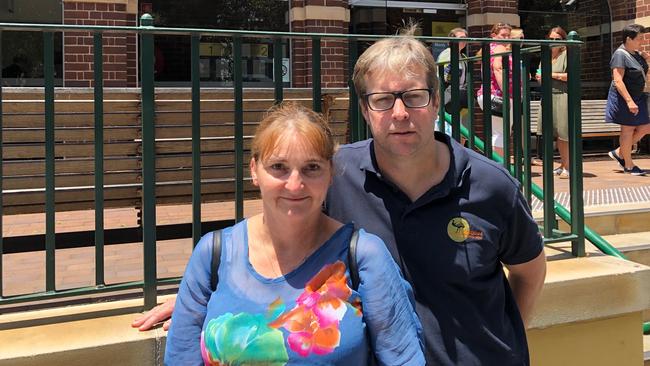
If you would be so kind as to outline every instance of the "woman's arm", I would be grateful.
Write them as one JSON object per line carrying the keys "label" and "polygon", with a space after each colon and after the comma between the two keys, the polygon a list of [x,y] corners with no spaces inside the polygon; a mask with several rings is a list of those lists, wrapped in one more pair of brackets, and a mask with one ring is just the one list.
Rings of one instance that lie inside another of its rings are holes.
{"label": "woman's arm", "polygon": [[180,285],[172,316],[174,320],[168,333],[165,354],[165,365],[203,365],[200,347],[200,338],[207,310],[207,305],[212,293],[210,286],[210,267],[212,252],[212,232],[202,237],[193,252],[187,266]]}
{"label": "woman's arm", "polygon": [[554,79],[566,82],[568,77],[566,72],[553,72],[551,76]]}
{"label": "woman's arm", "polygon": [[635,115],[638,113],[639,109],[635,102],[634,102],[627,89],[623,81],[623,79],[625,72],[625,68],[617,68],[612,68],[612,76],[614,85],[619,93],[625,101],[630,112]]}
{"label": "woman's arm", "polygon": [[413,295],[410,285],[403,279],[397,266],[385,245],[378,237],[361,230],[357,252],[360,279],[359,292],[361,297],[363,316],[368,328],[372,349],[380,365],[424,365],[423,342],[421,332],[421,325],[415,313]]}
{"label": "woman's arm", "polygon": [[[500,90],[503,91],[503,72],[502,57],[498,56],[493,58],[492,67],[492,71],[497,83]],[[494,53],[501,53],[507,51],[506,47],[502,45],[499,45],[494,48]]]}

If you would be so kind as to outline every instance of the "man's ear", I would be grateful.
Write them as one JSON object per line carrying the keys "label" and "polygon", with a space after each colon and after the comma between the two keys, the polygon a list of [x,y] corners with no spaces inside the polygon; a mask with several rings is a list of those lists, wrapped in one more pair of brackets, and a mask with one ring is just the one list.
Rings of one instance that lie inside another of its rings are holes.
{"label": "man's ear", "polygon": [[256,172],[257,164],[254,158],[251,158],[249,165],[252,182],[254,186],[259,186]]}
{"label": "man's ear", "polygon": [[359,102],[360,110],[367,124],[368,122],[368,125],[370,120],[369,117],[369,110],[366,104],[363,100],[359,99]]}

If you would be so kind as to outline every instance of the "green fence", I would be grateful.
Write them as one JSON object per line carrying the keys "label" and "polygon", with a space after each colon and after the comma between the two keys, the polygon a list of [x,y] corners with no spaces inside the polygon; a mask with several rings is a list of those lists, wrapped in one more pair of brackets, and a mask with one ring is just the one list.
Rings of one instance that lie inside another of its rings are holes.
{"label": "green fence", "polygon": [[[46,230],[45,234],[46,280],[45,292],[12,296],[3,296],[0,276],[0,305],[137,289],[143,290],[146,309],[155,306],[158,289],[161,285],[178,283],[179,278],[156,278],[156,143],[155,139],[154,34],[166,34],[190,38],[192,134],[192,239],[195,244],[206,230],[201,221],[201,155],[200,58],[199,49],[201,36],[215,36],[229,38],[232,44],[234,106],[233,110],[235,146],[234,150],[235,204],[235,222],[243,219],[245,157],[243,117],[242,41],[252,39],[265,39],[279,49],[287,39],[302,39],[311,41],[313,110],[321,111],[321,45],[323,40],[337,39],[348,43],[348,76],[363,46],[383,36],[327,34],[285,33],[154,27],[152,18],[145,13],[139,27],[117,27],[0,23],[1,31],[41,31],[44,37],[45,159],[45,200]],[[582,196],[582,183],[580,85],[580,48],[582,44],[574,32],[569,41],[526,41],[525,45],[519,40],[461,39],[469,44],[480,45],[484,54],[479,60],[482,64],[482,87],[490,90],[489,43],[512,43],[512,90],[505,89],[504,121],[508,121],[510,106],[513,102],[513,157],[509,152],[510,128],[505,126],[505,157],[495,156],[490,141],[490,123],[484,123],[485,143],[475,132],[476,123],[472,117],[467,130],[460,125],[458,38],[420,37],[424,43],[451,43],[452,114],[446,116],[441,109],[440,121],[449,121],[454,139],[460,139],[462,130],[470,146],[499,161],[522,183],[528,199],[534,192],[544,201],[544,219],[543,232],[546,242],[571,241],[574,256],[585,256],[584,242],[585,236]],[[96,261],[94,286],[64,290],[56,290],[55,251],[59,244],[55,227],[56,212],[55,151],[54,129],[55,125],[54,53],[53,40],[55,32],[92,32],[94,36],[94,114],[95,220],[94,245]],[[143,281],[107,285],[104,277],[104,158],[104,98],[102,58],[103,35],[110,32],[135,33],[139,35],[142,130],[142,217],[141,224],[144,253]],[[570,212],[553,201],[551,94],[551,46],[562,44],[568,48],[568,65],[571,174],[571,199]],[[522,69],[528,70],[532,53],[541,53],[542,64],[544,152],[544,192],[537,192],[531,181],[530,154],[530,96],[528,92],[528,78],[523,76]],[[368,134],[357,103],[358,98],[350,82],[349,89],[349,141],[366,138]],[[276,102],[283,101],[282,63],[281,52],[274,52],[274,93]],[[561,233],[556,228],[556,214],[568,222],[571,228],[570,233]],[[485,98],[483,108],[483,120],[491,120],[490,99]],[[469,84],[478,78],[473,68],[469,66]],[[3,241],[0,237],[0,273],[2,273]],[[508,57],[503,57],[506,77],[509,69]],[[470,87],[469,101],[475,97]],[[470,115],[475,114],[471,105]],[[0,200],[0,216],[3,209]]]}

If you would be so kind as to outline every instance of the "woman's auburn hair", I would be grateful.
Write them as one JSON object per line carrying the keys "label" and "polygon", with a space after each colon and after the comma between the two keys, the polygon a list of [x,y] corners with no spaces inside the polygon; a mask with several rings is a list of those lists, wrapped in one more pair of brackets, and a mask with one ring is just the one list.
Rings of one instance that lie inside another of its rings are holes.
{"label": "woman's auburn hair", "polygon": [[290,101],[285,101],[269,109],[257,128],[251,144],[251,153],[256,162],[268,158],[283,141],[295,135],[302,136],[309,147],[325,160],[331,161],[336,149],[336,144],[328,123],[322,115],[296,102]]}

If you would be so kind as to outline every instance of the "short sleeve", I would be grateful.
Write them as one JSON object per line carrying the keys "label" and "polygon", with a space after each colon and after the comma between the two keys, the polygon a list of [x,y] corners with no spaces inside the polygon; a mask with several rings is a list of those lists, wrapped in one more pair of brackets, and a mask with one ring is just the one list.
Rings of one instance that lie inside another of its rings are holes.
{"label": "short sleeve", "polygon": [[398,267],[392,258],[384,243],[376,236],[361,230],[357,250],[357,259],[359,266],[359,276],[360,280],[359,291],[362,303],[364,319],[368,327],[372,348],[380,365],[425,365],[421,325],[414,309],[414,299],[411,287],[402,277]]}
{"label": "short sleeve", "polygon": [[506,229],[501,239],[499,254],[499,258],[502,263],[510,265],[525,263],[537,257],[543,249],[543,240],[537,224],[533,218],[529,206],[518,187],[514,191],[513,206],[511,210],[511,215],[505,225]]}
{"label": "short sleeve", "polygon": [[627,58],[625,54],[621,50],[617,49],[613,54],[610,61],[610,68],[625,68],[627,65],[626,60]]}
{"label": "short sleeve", "polygon": [[170,329],[168,333],[165,352],[165,365],[203,365],[200,347],[200,338],[207,310],[207,305],[212,293],[210,286],[210,268],[212,253],[212,233],[208,233],[202,237],[192,253],[181,282],[176,300]]}

